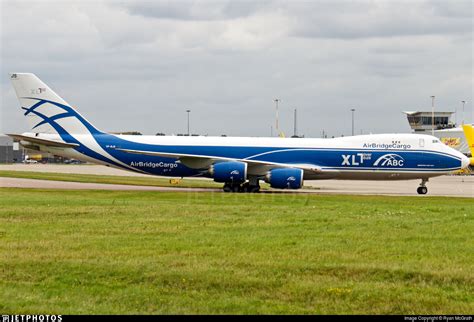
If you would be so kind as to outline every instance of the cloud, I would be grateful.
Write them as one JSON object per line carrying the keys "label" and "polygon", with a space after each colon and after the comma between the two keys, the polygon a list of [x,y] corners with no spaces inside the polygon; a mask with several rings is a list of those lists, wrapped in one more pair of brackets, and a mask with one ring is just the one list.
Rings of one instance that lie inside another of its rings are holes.
{"label": "cloud", "polygon": [[350,130],[350,108],[356,107],[356,127],[366,132],[405,132],[409,130],[401,110],[422,109],[430,104],[430,95],[437,95],[438,108],[453,110],[460,100],[467,100],[466,111],[470,110],[472,95],[472,1],[389,1],[151,1],[147,2],[87,1],[15,1],[1,2],[1,104],[1,132],[19,132],[27,129],[6,73],[10,71],[29,71],[35,73],[100,128],[107,130],[137,130],[147,133],[178,133],[186,130],[186,109],[191,108],[191,129],[202,134],[269,135],[274,119],[274,97],[281,98],[280,112],[282,128],[291,134],[293,109],[298,107],[300,132],[310,136],[319,136],[323,129],[331,135],[349,134]]}
{"label": "cloud", "polygon": [[247,17],[254,14],[258,11],[270,5],[270,1],[251,1],[247,0],[235,1],[225,0],[203,1],[187,0],[169,1],[130,1],[119,4],[132,14],[155,19],[180,20],[190,20],[194,21],[211,20],[226,20]]}
{"label": "cloud", "polygon": [[456,34],[469,32],[472,25],[472,15],[465,13],[471,11],[469,1],[456,1],[448,3],[424,1],[385,1],[363,2],[333,1],[335,2],[300,2],[288,5],[288,10],[294,17],[300,17],[292,35],[302,37],[352,39],[382,37],[414,36],[423,35]]}

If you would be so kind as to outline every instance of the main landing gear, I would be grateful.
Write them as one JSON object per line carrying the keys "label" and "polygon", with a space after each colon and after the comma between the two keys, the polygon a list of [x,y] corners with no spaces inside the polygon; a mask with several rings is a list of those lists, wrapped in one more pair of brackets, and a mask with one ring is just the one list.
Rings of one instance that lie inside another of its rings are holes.
{"label": "main landing gear", "polygon": [[422,181],[420,185],[417,189],[417,193],[423,195],[427,194],[428,190],[426,186],[426,184],[428,181],[428,179],[422,179]]}
{"label": "main landing gear", "polygon": [[223,191],[226,192],[240,192],[257,193],[260,191],[260,187],[258,183],[258,182],[255,184],[251,184],[250,182],[246,182],[242,184],[234,183],[225,183],[223,187]]}

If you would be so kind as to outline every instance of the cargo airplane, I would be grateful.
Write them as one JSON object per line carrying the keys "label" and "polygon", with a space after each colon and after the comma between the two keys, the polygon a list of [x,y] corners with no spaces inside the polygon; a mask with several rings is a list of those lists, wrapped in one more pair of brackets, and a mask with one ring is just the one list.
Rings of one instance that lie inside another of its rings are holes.
{"label": "cargo airplane", "polygon": [[450,173],[467,167],[471,161],[461,153],[445,145],[433,136],[412,134],[389,134],[365,135],[327,139],[295,138],[272,138],[181,136],[147,136],[115,135],[99,130],[32,73],[12,73],[10,78],[19,100],[24,114],[31,126],[31,131],[23,134],[9,134],[24,146],[53,154],[146,174],[175,177],[208,177],[223,184],[223,190],[227,192],[259,192],[259,181],[268,182],[272,188],[287,189],[300,189],[304,180],[334,179],[355,180],[399,180],[420,179],[421,183],[417,190],[419,194],[427,194],[426,184],[429,178]]}

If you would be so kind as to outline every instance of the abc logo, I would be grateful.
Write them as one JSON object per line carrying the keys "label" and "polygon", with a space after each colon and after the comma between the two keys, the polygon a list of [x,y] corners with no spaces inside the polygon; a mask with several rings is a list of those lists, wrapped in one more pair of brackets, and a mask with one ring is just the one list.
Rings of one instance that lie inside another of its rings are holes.
{"label": "abc logo", "polygon": [[396,154],[385,154],[377,159],[374,163],[373,165],[376,166],[386,167],[387,166],[396,167],[400,167],[404,166],[404,160],[400,155]]}

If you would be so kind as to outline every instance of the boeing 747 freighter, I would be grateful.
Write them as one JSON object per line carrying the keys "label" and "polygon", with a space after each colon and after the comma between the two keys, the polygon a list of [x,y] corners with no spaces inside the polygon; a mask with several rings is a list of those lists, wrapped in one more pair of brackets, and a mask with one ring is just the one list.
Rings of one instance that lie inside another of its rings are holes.
{"label": "boeing 747 freighter", "polygon": [[364,135],[329,139],[289,138],[212,137],[142,136],[116,135],[104,132],[97,128],[32,73],[12,73],[10,77],[25,116],[31,127],[31,132],[10,135],[20,141],[23,146],[62,156],[152,175],[176,177],[208,177],[223,184],[224,192],[259,192],[259,181],[268,182],[271,187],[281,189],[300,189],[304,180],[336,179],[353,180],[401,180],[418,179],[422,181],[416,192],[420,194],[427,194],[426,184],[429,178],[444,175],[468,167],[470,160],[461,153],[445,145],[434,136],[411,134],[390,134]]}

